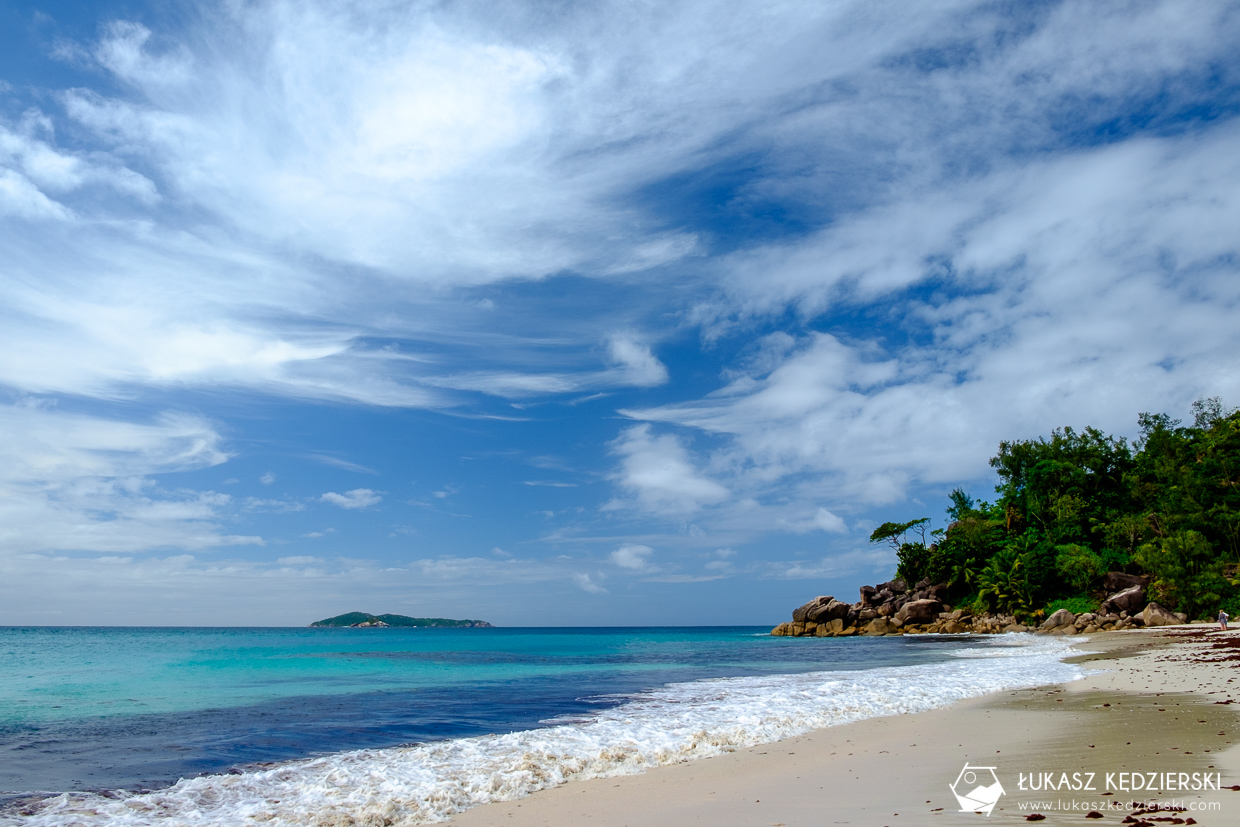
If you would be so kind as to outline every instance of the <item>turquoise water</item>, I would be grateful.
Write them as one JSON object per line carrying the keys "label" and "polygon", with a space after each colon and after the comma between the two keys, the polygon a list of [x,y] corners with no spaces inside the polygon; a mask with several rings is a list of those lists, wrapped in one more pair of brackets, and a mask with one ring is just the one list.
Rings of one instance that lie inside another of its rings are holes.
{"label": "turquoise water", "polygon": [[318,827],[378,823],[415,827],[490,801],[509,800],[574,779],[610,777],[707,757],[865,718],[915,713],[991,692],[1077,679],[1081,668],[1063,662],[1071,641],[1027,635],[817,639],[771,638],[766,628],[528,629],[222,629],[0,628],[0,825],[12,827],[198,827]]}
{"label": "turquoise water", "polygon": [[503,684],[530,679],[596,673],[623,675],[658,674],[658,681],[922,662],[942,656],[951,645],[869,648],[861,665],[853,648],[846,651],[829,641],[802,641],[768,637],[766,627],[673,629],[513,629],[91,628],[0,628],[0,727],[127,714],[173,713],[246,705],[288,698],[421,689],[454,685]]}
{"label": "turquoise water", "polygon": [[187,777],[255,763],[288,760],[343,751],[532,729],[551,721],[585,717],[644,691],[673,683],[718,678],[901,666],[941,661],[962,645],[952,640],[848,640],[771,638],[766,628],[511,629],[101,628],[0,628],[0,792],[157,787]]}

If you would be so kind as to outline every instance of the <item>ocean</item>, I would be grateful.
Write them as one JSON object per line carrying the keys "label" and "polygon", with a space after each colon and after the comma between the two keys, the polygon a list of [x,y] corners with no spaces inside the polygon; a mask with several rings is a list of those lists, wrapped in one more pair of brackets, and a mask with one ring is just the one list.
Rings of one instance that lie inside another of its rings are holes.
{"label": "ocean", "polygon": [[725,752],[863,718],[922,711],[988,692],[1076,679],[1081,669],[1061,662],[1070,647],[1063,639],[1022,635],[993,637],[773,638],[766,627],[409,629],[0,627],[0,824],[33,827],[73,825],[317,825],[360,823],[421,824],[488,801],[512,799],[568,780],[628,773]]}

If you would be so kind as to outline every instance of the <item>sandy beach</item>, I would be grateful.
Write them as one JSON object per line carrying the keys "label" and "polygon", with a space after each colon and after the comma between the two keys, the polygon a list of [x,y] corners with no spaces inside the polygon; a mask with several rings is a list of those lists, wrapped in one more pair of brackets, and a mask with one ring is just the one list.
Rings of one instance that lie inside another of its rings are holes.
{"label": "sandy beach", "polygon": [[950,787],[968,766],[992,769],[1004,790],[988,819],[1004,822],[1033,820],[1049,824],[1175,824],[1230,825],[1240,823],[1240,631],[1221,632],[1205,625],[1099,634],[1081,638],[1076,659],[1093,674],[1072,683],[987,696],[930,712],[867,720],[713,758],[658,768],[640,775],[572,782],[516,801],[485,805],[458,815],[449,823],[462,827],[580,825],[615,827],[650,825],[760,825],[779,827],[818,825],[980,824],[987,816],[962,810]]}

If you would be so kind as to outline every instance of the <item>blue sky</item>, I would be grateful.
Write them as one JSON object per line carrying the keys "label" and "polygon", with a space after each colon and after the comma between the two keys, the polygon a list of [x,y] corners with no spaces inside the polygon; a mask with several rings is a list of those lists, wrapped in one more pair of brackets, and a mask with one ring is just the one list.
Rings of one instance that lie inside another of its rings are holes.
{"label": "blue sky", "polygon": [[846,595],[892,574],[893,559],[866,539],[878,521],[941,514],[955,485],[985,498],[994,485],[987,463],[999,441],[1088,424],[1131,436],[1139,410],[1183,415],[1198,396],[1240,400],[1240,119],[1240,5],[1233,3],[590,3],[6,3],[0,17],[0,624],[299,624],[348,610],[481,618],[505,625],[776,623],[814,594]]}

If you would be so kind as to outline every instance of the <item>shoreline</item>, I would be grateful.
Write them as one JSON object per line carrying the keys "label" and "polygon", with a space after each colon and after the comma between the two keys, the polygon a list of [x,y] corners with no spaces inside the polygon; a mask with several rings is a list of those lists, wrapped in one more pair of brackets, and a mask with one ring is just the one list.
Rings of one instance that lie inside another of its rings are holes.
{"label": "shoreline", "polygon": [[[574,781],[512,801],[488,803],[455,815],[447,823],[461,827],[586,824],[616,827],[654,824],[751,825],[851,824],[871,825],[975,823],[982,816],[962,811],[949,786],[965,764],[993,767],[1005,791],[989,818],[1023,822],[1036,811],[1049,824],[1119,823],[1155,805],[1187,808],[1179,813],[1145,813],[1145,817],[1177,817],[1204,825],[1238,823],[1240,803],[1240,771],[1240,629],[1223,633],[1210,626],[1196,624],[1097,634],[1076,641],[1084,653],[1064,659],[1095,673],[1069,683],[985,695],[939,709],[848,723],[711,758],[653,768],[641,774]],[[1219,790],[1147,792],[1135,789],[1134,773],[1172,773],[1172,784],[1184,773],[1218,781]],[[1042,772],[1094,789],[1019,789],[1043,784]],[[1124,783],[1130,790],[1105,788],[1109,773],[1116,787]],[[1101,817],[1085,818],[1089,810],[1101,811]]]}

